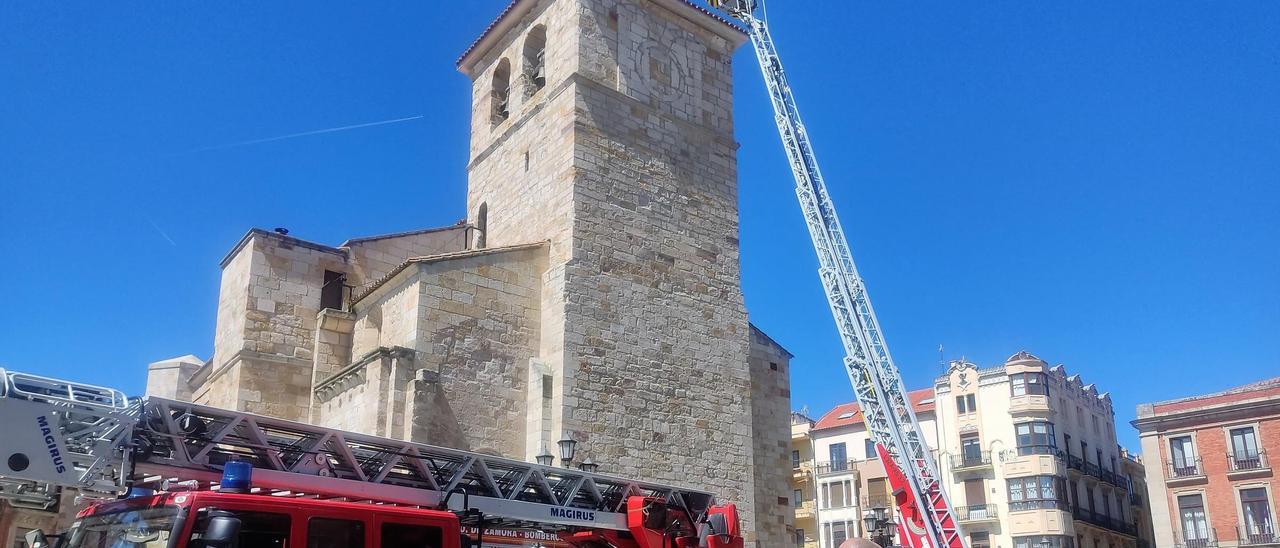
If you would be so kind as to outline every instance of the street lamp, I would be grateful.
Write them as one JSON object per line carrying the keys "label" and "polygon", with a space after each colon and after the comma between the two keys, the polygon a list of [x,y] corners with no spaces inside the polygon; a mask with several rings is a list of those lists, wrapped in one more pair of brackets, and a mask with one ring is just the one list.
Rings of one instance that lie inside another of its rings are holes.
{"label": "street lamp", "polygon": [[551,466],[554,464],[555,456],[549,453],[545,443],[544,442],[541,453],[534,457],[536,461],[539,465],[547,466]]}
{"label": "street lamp", "polygon": [[566,438],[557,442],[559,449],[561,462],[563,467],[568,468],[575,455],[577,442],[576,440]]}
{"label": "street lamp", "polygon": [[589,457],[586,460],[579,464],[579,469],[584,472],[593,474],[597,472],[599,468],[599,465],[595,463]]}

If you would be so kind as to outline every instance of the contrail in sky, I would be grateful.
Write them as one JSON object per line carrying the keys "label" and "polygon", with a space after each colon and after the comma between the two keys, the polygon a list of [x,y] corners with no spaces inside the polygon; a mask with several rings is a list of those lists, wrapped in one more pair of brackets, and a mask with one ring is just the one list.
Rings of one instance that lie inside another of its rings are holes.
{"label": "contrail in sky", "polygon": [[176,247],[177,243],[149,217],[144,215],[144,219],[166,240],[172,245]]}
{"label": "contrail in sky", "polygon": [[306,136],[337,132],[355,129],[399,123],[424,118],[423,114],[415,116],[380,121],[315,130],[272,137],[224,144],[198,148],[186,151],[186,153],[202,152],[265,143]]}

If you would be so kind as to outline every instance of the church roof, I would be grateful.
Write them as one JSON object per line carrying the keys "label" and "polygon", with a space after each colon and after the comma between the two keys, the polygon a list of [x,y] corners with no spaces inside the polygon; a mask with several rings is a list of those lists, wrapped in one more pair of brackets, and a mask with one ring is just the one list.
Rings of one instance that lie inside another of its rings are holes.
{"label": "church roof", "polygon": [[413,258],[407,259],[382,277],[360,288],[358,292],[352,295],[351,302],[353,304],[368,296],[413,264],[442,262],[455,259],[468,258],[506,252],[519,251],[547,246],[549,241],[538,242],[500,247],[493,247],[467,250]]}

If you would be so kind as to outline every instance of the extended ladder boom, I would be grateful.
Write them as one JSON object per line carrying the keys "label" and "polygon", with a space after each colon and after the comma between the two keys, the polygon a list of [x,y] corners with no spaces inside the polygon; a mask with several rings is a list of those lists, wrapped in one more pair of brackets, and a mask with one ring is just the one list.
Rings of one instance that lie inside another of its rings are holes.
{"label": "extended ladder boom", "polygon": [[254,487],[289,496],[311,496],[482,512],[488,524],[534,524],[561,528],[628,531],[627,506],[630,497],[655,498],[686,511],[698,523],[715,503],[712,493],[520,461],[477,453],[367,435],[160,398],[128,399],[118,390],[0,370],[0,497],[24,500],[29,504],[50,485],[79,489],[83,497],[115,498],[133,487],[159,487],[170,481],[216,482],[225,463],[235,459],[253,464]]}
{"label": "extended ladder boom", "polygon": [[[834,207],[765,20],[756,16],[756,0],[713,0],[713,4],[744,23],[754,46],[775,113],[775,119],[796,183],[796,192],[819,262],[819,275],[846,353],[845,367],[864,414],[867,427],[872,437],[891,457],[907,483],[925,529],[915,534],[925,537],[934,548],[962,547],[963,543],[955,515],[940,483],[937,468],[926,444],[898,371],[893,362],[861,277],[858,273]],[[912,527],[899,527],[905,532],[911,533]]]}

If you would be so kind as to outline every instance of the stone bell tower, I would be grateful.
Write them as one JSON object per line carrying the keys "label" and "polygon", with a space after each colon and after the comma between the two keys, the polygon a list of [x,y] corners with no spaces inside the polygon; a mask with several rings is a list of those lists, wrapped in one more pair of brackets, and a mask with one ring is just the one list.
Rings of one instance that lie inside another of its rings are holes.
{"label": "stone bell tower", "polygon": [[783,542],[786,484],[756,488],[763,468],[786,468],[777,445],[789,439],[786,419],[753,422],[763,405],[787,410],[790,395],[773,383],[753,394],[753,369],[749,365],[751,333],[740,289],[736,157],[732,120],[731,56],[748,37],[728,22],[684,0],[521,0],[512,3],[459,60],[459,69],[473,81],[467,220],[477,228],[475,246],[502,246],[549,241],[548,268],[542,277],[539,346],[529,377],[543,379],[544,411],[529,406],[526,459],[563,436],[577,439],[586,456],[603,466],[601,471],[707,488],[738,504],[753,540],[772,547]]}

